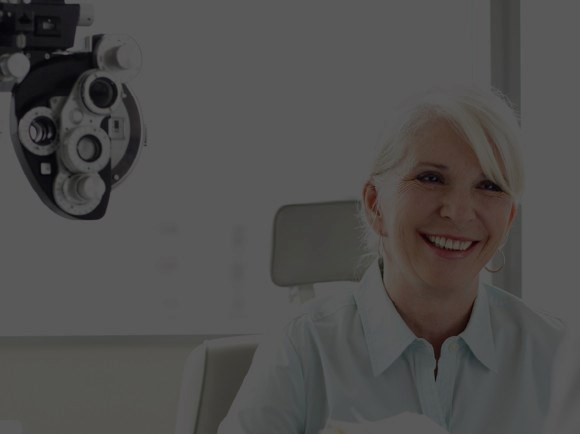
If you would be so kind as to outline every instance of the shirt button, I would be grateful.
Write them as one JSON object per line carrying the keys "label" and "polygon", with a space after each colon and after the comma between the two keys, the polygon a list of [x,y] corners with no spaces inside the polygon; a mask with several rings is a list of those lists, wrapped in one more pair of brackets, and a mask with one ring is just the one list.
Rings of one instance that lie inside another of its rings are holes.
{"label": "shirt button", "polygon": [[459,349],[459,345],[456,343],[451,343],[449,347],[450,351],[453,352],[457,352]]}

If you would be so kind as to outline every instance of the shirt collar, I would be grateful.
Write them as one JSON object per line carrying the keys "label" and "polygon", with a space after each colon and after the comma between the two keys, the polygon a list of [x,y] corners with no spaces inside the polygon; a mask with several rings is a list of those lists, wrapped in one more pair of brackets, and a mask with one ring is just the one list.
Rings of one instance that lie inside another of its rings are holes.
{"label": "shirt collar", "polygon": [[468,346],[473,354],[481,363],[494,372],[497,372],[497,355],[495,349],[492,326],[491,327],[490,307],[487,292],[483,284],[479,288],[477,297],[474,304],[468,325],[460,335]]}
{"label": "shirt collar", "polygon": [[[365,273],[355,294],[355,299],[361,320],[374,375],[377,376],[389,368],[394,361],[399,358],[411,343],[418,339],[405,323],[398,312],[384,287],[378,261],[374,261]],[[467,327],[460,335],[476,358],[490,370],[497,372],[497,361],[491,324],[489,303],[485,288],[480,286]]]}
{"label": "shirt collar", "polygon": [[400,316],[384,287],[378,261],[374,261],[365,273],[355,294],[355,299],[361,320],[374,375],[377,376],[387,369],[405,350],[409,345],[417,339]]}

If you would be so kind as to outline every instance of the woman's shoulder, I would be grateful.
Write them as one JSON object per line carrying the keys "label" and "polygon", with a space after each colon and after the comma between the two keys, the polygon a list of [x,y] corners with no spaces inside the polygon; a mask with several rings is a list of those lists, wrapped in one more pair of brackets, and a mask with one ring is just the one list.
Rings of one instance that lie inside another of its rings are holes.
{"label": "woman's shoulder", "polygon": [[337,322],[343,320],[345,316],[349,317],[356,313],[356,304],[352,290],[335,294],[318,297],[307,302],[299,306],[295,313],[289,320],[287,325],[290,326],[302,323],[317,324],[331,322]]}
{"label": "woman's shoulder", "polygon": [[550,404],[550,410],[548,414],[545,427],[543,432],[547,434],[557,433],[560,434],[568,434],[577,433],[580,425],[580,389],[578,385],[580,381],[580,333],[570,327],[557,353],[555,364],[552,370],[551,380],[553,385],[552,388]]}
{"label": "woman's shoulder", "polygon": [[558,342],[562,339],[566,331],[566,324],[562,319],[551,313],[531,304],[525,300],[514,295],[502,289],[492,285],[484,284],[485,289],[489,303],[491,319],[499,322],[504,329],[510,326],[518,330],[520,334],[528,335],[542,340],[547,339]]}
{"label": "woman's shoulder", "polygon": [[326,340],[326,336],[336,335],[337,331],[345,325],[351,324],[356,321],[358,315],[356,303],[352,292],[348,291],[333,295],[318,297],[300,305],[288,319],[284,321],[281,332],[293,343],[299,346],[321,340]]}

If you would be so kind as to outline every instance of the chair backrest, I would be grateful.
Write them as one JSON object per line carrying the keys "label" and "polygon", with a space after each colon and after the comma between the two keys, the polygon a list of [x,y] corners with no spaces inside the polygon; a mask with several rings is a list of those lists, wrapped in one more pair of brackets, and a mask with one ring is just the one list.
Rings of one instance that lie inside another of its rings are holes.
{"label": "chair backrest", "polygon": [[280,208],[276,214],[274,221],[271,263],[271,279],[278,286],[290,288],[292,299],[298,289],[300,302],[314,297],[313,284],[325,282],[359,281],[373,258],[367,254],[358,217],[360,202],[356,200],[287,205]]}
{"label": "chair backrest", "polygon": [[187,359],[185,364],[178,408],[175,434],[215,434],[220,423],[226,415],[237,392],[248,370],[260,339],[258,335],[249,335],[215,339],[206,341],[194,349]]}

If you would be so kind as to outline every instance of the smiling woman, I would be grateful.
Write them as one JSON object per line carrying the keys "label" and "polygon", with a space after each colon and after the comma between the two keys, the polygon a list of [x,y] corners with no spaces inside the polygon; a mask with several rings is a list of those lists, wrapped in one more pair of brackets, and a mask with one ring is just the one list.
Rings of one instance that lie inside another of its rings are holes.
{"label": "smiling woman", "polygon": [[424,414],[449,432],[481,434],[490,432],[539,433],[547,411],[550,386],[548,375],[564,327],[560,321],[530,309],[522,300],[480,281],[482,269],[506,241],[523,187],[523,177],[517,119],[505,100],[497,93],[473,88],[432,91],[410,101],[392,117],[369,180],[364,184],[362,213],[369,227],[370,248],[378,250],[379,258],[370,265],[358,287],[350,293],[314,301],[276,337],[261,345],[238,395],[221,427],[220,433],[314,433],[342,422],[382,421],[406,412]]}
{"label": "smiling woman", "polygon": [[[464,330],[479,286],[479,274],[485,265],[505,243],[516,212],[516,198],[521,193],[522,177],[520,152],[515,119],[499,96],[471,88],[466,90],[433,91],[410,103],[390,127],[391,136],[385,140],[371,178],[366,184],[363,192],[366,217],[371,224],[371,236],[378,236],[385,288],[412,331],[430,341],[438,360],[444,340]],[[507,162],[502,159],[503,154],[512,157]],[[503,111],[504,117],[492,115]]]}

